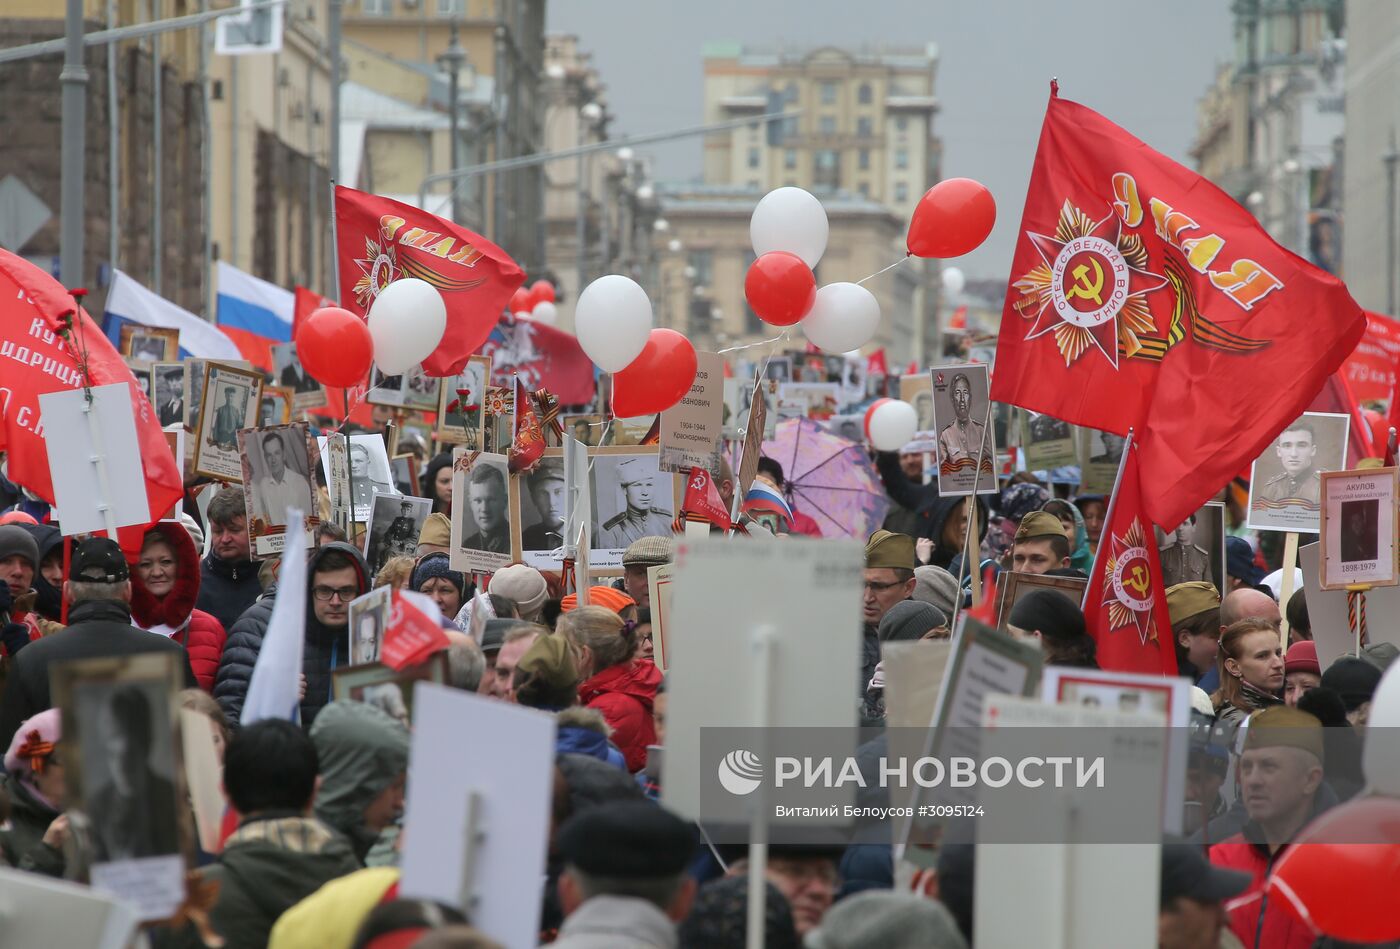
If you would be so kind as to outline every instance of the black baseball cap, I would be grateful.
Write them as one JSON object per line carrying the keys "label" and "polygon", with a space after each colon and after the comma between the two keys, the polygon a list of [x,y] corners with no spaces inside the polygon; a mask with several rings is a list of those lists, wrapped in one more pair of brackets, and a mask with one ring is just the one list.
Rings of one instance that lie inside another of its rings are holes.
{"label": "black baseball cap", "polygon": [[103,537],[93,537],[79,543],[74,549],[71,564],[70,579],[83,582],[108,583],[119,583],[129,579],[128,565],[119,545],[113,540]]}
{"label": "black baseball cap", "polygon": [[1169,841],[1163,843],[1161,863],[1161,905],[1165,906],[1179,897],[1186,897],[1204,903],[1220,902],[1238,895],[1250,886],[1252,878],[1246,873],[1219,868],[1207,861],[1200,846]]}

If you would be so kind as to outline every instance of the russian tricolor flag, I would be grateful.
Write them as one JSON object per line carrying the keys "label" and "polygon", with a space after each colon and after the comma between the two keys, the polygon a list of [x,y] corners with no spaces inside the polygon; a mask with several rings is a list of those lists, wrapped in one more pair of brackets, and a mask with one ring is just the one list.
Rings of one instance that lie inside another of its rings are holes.
{"label": "russian tricolor flag", "polygon": [[222,261],[218,265],[216,309],[218,326],[236,345],[242,358],[267,372],[272,370],[270,346],[291,340],[295,301],[293,293],[238,269]]}
{"label": "russian tricolor flag", "polygon": [[746,512],[761,510],[772,512],[783,518],[788,525],[792,526],[793,516],[791,508],[781,492],[763,481],[754,480],[744,498],[742,510]]}
{"label": "russian tricolor flag", "polygon": [[121,327],[127,324],[176,329],[179,333],[179,353],[181,358],[241,359],[239,348],[231,339],[212,324],[154,293],[120,270],[115,270],[102,321],[103,331],[116,348],[120,346]]}

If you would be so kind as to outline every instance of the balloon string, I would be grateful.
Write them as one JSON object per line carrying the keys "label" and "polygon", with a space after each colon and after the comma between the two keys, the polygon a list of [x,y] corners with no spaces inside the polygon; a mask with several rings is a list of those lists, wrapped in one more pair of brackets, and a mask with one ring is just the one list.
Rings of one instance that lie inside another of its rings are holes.
{"label": "balloon string", "polygon": [[785,330],[781,335],[772,338],[748,344],[719,350],[718,354],[724,354],[741,351],[767,345],[784,340],[789,337],[789,331]]}
{"label": "balloon string", "polygon": [[911,255],[907,254],[904,258],[900,258],[893,263],[878,271],[858,281],[856,285],[862,285],[871,280],[895,268],[907,260]]}

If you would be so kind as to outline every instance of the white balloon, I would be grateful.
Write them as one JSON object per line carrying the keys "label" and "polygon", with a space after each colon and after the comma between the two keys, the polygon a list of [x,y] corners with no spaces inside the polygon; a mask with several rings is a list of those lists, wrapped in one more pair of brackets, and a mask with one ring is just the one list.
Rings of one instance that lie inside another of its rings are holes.
{"label": "white balloon", "polygon": [[909,442],[913,438],[917,425],[917,413],[912,405],[902,400],[892,400],[878,407],[872,414],[869,423],[870,442],[878,451],[896,451]]}
{"label": "white balloon", "polygon": [[839,354],[858,349],[871,339],[878,328],[881,314],[878,301],[872,293],[861,286],[848,282],[838,282],[821,287],[817,292],[814,306],[799,324],[808,340],[828,353]]}
{"label": "white balloon", "polygon": [[827,246],[829,225],[826,213],[819,200],[804,189],[793,187],[783,187],[767,193],[757,205],[751,218],[750,230],[752,246],[756,255],[760,256],[771,251],[786,251],[799,257],[810,267],[815,268]]}
{"label": "white balloon", "polygon": [[540,322],[553,325],[557,317],[557,307],[553,302],[547,301],[540,301],[534,308],[531,314],[532,318]]}
{"label": "white balloon", "polygon": [[965,275],[958,267],[947,267],[943,269],[941,279],[943,288],[948,294],[953,295],[959,294],[965,286]]}
{"label": "white balloon", "polygon": [[653,325],[652,306],[646,293],[633,279],[612,273],[596,279],[585,288],[577,300],[575,311],[575,332],[580,345],[592,361],[605,372],[619,372],[635,360],[645,346]]}
{"label": "white balloon", "polygon": [[397,375],[420,363],[437,348],[445,332],[447,316],[445,303],[439,291],[427,282],[416,278],[402,278],[392,282],[379,293],[371,305],[367,322],[373,340],[374,362],[385,375]]}
{"label": "white balloon", "polygon": [[1400,797],[1400,726],[1400,683],[1400,663],[1392,663],[1382,678],[1372,698],[1368,715],[1363,747],[1363,768],[1370,790],[1392,797]]}

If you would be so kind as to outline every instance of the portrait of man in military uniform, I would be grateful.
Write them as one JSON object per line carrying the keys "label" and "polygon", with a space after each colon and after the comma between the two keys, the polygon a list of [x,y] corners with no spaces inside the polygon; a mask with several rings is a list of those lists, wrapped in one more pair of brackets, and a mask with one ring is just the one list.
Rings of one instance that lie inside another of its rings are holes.
{"label": "portrait of man in military uniform", "polygon": [[504,468],[491,463],[479,463],[471,470],[468,482],[468,501],[462,514],[462,533],[466,538],[461,546],[470,549],[508,555],[511,550],[507,482]]}
{"label": "portrait of man in military uniform", "polygon": [[966,374],[958,372],[952,378],[949,389],[949,396],[954,413],[954,420],[940,430],[938,438],[941,463],[965,459],[975,461],[980,443],[984,454],[988,454],[990,450],[986,440],[985,425],[971,416],[972,397],[970,380]]}
{"label": "portrait of man in military uniform", "polygon": [[1272,444],[1255,460],[1251,473],[1251,486],[1247,525],[1253,529],[1268,529],[1316,533],[1319,529],[1321,498],[1321,472],[1345,469],[1349,419],[1348,415],[1310,412],[1284,428]]}
{"label": "portrait of man in military uniform", "polygon": [[[987,366],[968,364],[934,368],[931,373],[934,414],[933,428],[937,433],[937,462],[939,494],[946,496],[971,494],[975,485],[977,493],[996,492],[996,480],[992,473],[996,458],[996,447],[986,420],[989,406]],[[977,473],[979,453],[981,460],[981,475]]]}
{"label": "portrait of man in military uniform", "polygon": [[532,551],[548,551],[557,549],[564,544],[562,533],[565,520],[566,485],[562,458],[544,458],[524,480],[530,502],[533,507],[533,514],[526,509],[522,509],[522,549]]}
{"label": "portrait of man in military uniform", "polygon": [[1275,502],[1292,502],[1316,510],[1320,503],[1320,476],[1315,467],[1317,448],[1315,432],[1309,423],[1301,422],[1284,430],[1275,442],[1274,449],[1283,471],[1264,482],[1261,497],[1265,500]]}
{"label": "portrait of man in military uniform", "polygon": [[633,542],[645,536],[669,536],[672,532],[673,483],[670,476],[658,472],[658,458],[654,454],[649,456],[623,456],[613,465],[606,464],[612,460],[605,455],[596,459],[593,473],[600,529],[591,547],[602,550],[623,550]]}
{"label": "portrait of man in military uniform", "polygon": [[1159,554],[1165,587],[1192,581],[1215,582],[1208,551],[1196,543],[1197,516],[1193,513],[1168,538],[1167,544],[1159,549]]}

